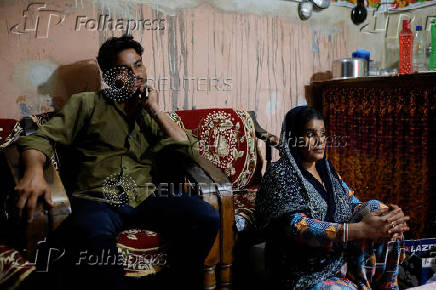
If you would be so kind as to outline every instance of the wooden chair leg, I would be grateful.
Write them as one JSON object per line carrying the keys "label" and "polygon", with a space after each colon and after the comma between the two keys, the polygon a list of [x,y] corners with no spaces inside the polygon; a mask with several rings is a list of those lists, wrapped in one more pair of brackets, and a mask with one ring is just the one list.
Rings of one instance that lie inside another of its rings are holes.
{"label": "wooden chair leg", "polygon": [[[217,282],[216,275],[216,266],[220,261],[220,256],[221,230],[219,230],[215,239],[215,241],[204,263],[204,277],[203,284],[205,290],[209,290],[216,289]],[[219,201],[217,196],[212,194],[208,195],[204,195],[203,200],[209,203],[213,206],[219,211]]]}
{"label": "wooden chair leg", "polygon": [[211,290],[216,288],[216,276],[215,272],[216,266],[205,266],[204,271],[204,290]]}
{"label": "wooden chair leg", "polygon": [[220,267],[220,273],[219,278],[220,276],[219,282],[220,280],[220,285],[219,285],[221,290],[227,289],[231,289],[232,281],[232,264],[221,264]]}
{"label": "wooden chair leg", "polygon": [[221,246],[221,261],[219,271],[219,285],[220,289],[230,289],[232,282],[232,275],[233,251],[235,242],[234,219],[233,198],[230,190],[229,192],[221,192],[221,224],[222,229]]}

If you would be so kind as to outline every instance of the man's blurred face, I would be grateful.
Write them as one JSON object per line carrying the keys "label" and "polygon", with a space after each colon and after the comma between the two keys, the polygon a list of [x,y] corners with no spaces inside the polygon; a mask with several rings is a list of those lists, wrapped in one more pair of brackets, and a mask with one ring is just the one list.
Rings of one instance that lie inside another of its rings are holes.
{"label": "man's blurred face", "polygon": [[135,85],[136,89],[140,89],[143,93],[145,86],[146,80],[147,78],[146,69],[142,61],[142,57],[132,48],[123,50],[118,53],[115,63],[116,66],[123,66],[131,69],[135,76]]}

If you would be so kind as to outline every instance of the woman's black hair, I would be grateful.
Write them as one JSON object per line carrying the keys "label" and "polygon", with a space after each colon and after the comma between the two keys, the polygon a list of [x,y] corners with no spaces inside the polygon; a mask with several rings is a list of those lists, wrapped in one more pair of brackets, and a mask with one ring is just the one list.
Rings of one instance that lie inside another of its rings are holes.
{"label": "woman's black hair", "polygon": [[323,115],[311,106],[300,106],[294,108],[287,113],[285,122],[286,126],[286,130],[285,132],[289,147],[291,151],[295,158],[297,158],[297,148],[300,147],[299,143],[300,137],[305,136],[305,128],[307,123],[314,119],[319,120],[324,120]]}
{"label": "woman's black hair", "polygon": [[104,72],[111,68],[117,57],[118,53],[126,49],[132,48],[141,56],[143,52],[143,48],[140,43],[134,40],[132,36],[126,35],[119,37],[113,37],[104,42],[100,48],[98,53],[97,60],[101,70]]}
{"label": "woman's black hair", "polygon": [[296,112],[295,116],[292,118],[288,118],[286,122],[287,135],[288,137],[290,132],[293,137],[299,137],[304,136],[305,132],[305,127],[307,123],[314,119],[319,120],[324,120],[323,115],[311,106],[303,106],[300,110]]}

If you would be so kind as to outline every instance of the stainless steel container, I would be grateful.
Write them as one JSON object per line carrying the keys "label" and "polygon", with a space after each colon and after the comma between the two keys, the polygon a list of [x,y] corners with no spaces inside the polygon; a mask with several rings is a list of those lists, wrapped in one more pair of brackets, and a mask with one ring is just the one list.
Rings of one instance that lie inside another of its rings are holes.
{"label": "stainless steel container", "polygon": [[368,76],[367,68],[368,69],[367,61],[363,59],[359,58],[344,58],[342,59],[338,59],[333,62],[332,73],[334,78],[347,78],[364,77]]}

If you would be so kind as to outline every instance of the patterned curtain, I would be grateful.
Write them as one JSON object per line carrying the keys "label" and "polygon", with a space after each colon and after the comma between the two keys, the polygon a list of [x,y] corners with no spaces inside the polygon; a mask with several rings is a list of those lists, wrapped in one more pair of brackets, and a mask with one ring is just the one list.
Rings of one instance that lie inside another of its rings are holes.
{"label": "patterned curtain", "polygon": [[414,238],[436,236],[436,190],[436,85],[436,81],[433,77],[433,83],[428,86],[399,86],[395,84],[367,87],[347,85],[343,87],[335,85],[327,85],[322,90],[322,101],[323,113],[326,118],[327,136],[340,136],[342,141],[328,147],[328,157],[348,184],[354,189],[360,200],[378,199],[386,203],[393,203],[398,205],[412,218],[408,225],[412,228],[405,238]]}

